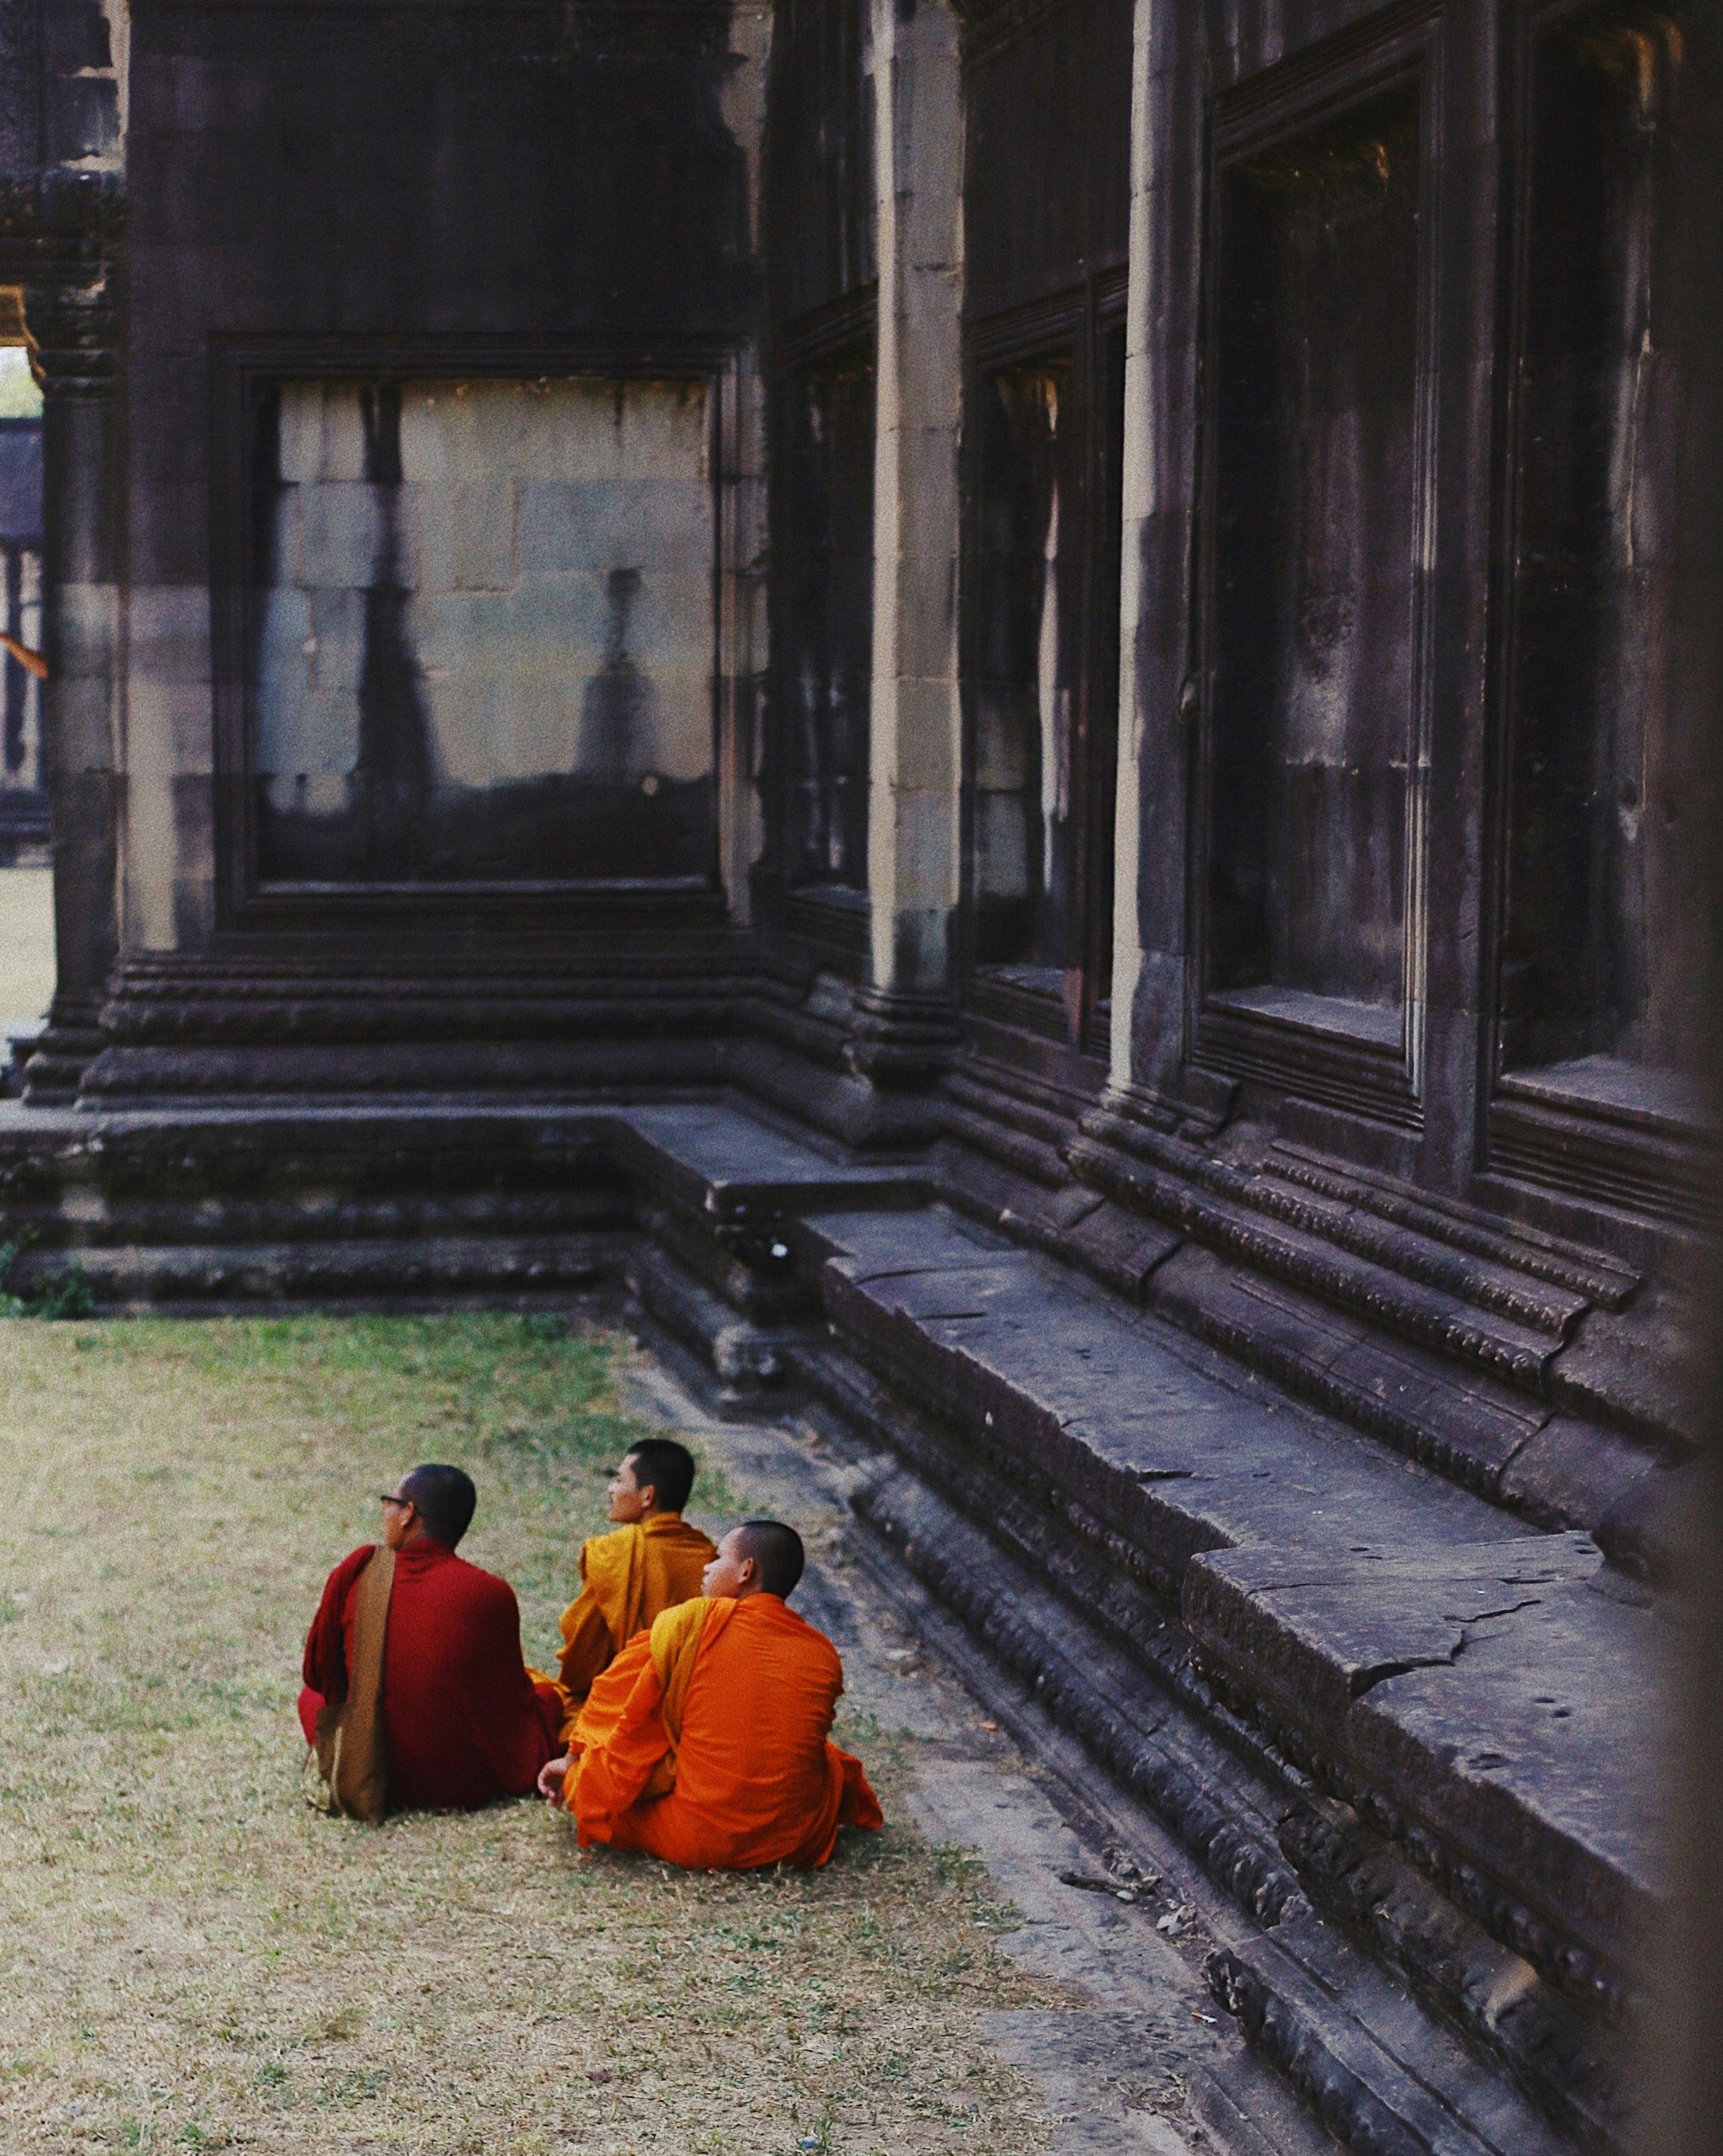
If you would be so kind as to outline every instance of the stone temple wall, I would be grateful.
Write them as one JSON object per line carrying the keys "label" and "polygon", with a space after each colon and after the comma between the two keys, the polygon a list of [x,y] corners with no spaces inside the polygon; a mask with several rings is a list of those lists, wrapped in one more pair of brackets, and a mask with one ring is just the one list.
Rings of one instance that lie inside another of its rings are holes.
{"label": "stone temple wall", "polygon": [[0,275],[46,388],[44,615],[61,969],[53,1023],[0,1128],[5,1228],[37,1231],[21,1279],[77,1261],[108,1304],[625,1291],[734,1398],[795,1399],[852,1462],[858,1517],[1047,1730],[1195,1850],[1233,1915],[1210,1968],[1217,1998],[1348,2146],[1395,2153],[1626,2148],[1636,2100],[1624,2038],[1662,1885],[1654,1789],[1619,1743],[1658,1713],[1672,1529],[1699,1445],[1698,1296],[1716,1255],[1715,1118],[1693,1038],[1715,961],[1705,922],[1723,670],[1723,18],[1699,0],[136,0],[119,41],[99,10],[52,0],[0,25],[41,96],[0,113]]}
{"label": "stone temple wall", "polygon": [[[133,10],[130,82],[130,302],[125,316],[126,834],[121,913],[130,950],[202,950],[264,889],[285,883],[345,885],[361,914],[368,884],[457,877],[575,882],[563,800],[479,801],[417,809],[433,771],[477,795],[495,779],[554,788],[593,758],[618,790],[588,828],[607,832],[612,856],[589,879],[637,875],[718,884],[718,758],[741,755],[717,680],[732,677],[745,720],[752,600],[728,593],[723,653],[716,617],[718,496],[747,465],[756,263],[749,99],[762,94],[746,16],[720,7],[513,10],[502,36],[477,11],[423,9],[418,34],[340,8],[252,16],[178,5]],[[645,708],[628,669],[654,677],[656,769],[596,727],[581,746],[579,700],[608,664],[612,712]],[[410,837],[336,831],[316,784],[363,773],[373,810]],[[755,514],[733,494],[722,505],[729,562],[749,574]],[[318,643],[292,722],[278,650]],[[305,475],[306,398],[323,403],[317,477]],[[640,530],[617,529],[618,502],[555,489],[623,486]],[[330,733],[313,751],[302,729],[324,689]],[[585,569],[600,578],[578,627],[568,583]],[[374,635],[335,618],[352,592]],[[319,624],[300,627],[288,590],[303,594]]]}

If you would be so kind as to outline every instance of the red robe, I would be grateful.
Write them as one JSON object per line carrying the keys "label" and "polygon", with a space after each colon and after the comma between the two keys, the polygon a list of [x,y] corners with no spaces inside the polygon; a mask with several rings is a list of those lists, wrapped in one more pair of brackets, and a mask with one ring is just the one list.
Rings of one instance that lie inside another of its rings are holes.
{"label": "red robe", "polygon": [[[476,1808],[502,1796],[529,1793],[542,1765],[557,1754],[563,1710],[554,1686],[533,1682],[522,1660],[518,1602],[508,1583],[466,1562],[439,1543],[418,1538],[397,1550],[384,1659],[382,1709],[391,1810]],[[350,1554],[329,1577],[307,1642],[299,1710],[309,1743],[319,1706],[346,1697],[357,1585],[374,1551],[369,1544]]]}

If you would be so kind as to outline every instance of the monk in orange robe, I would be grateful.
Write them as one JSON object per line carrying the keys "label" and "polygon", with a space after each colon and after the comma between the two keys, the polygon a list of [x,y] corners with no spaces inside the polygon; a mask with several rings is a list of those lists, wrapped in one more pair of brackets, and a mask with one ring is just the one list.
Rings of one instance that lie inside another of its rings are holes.
{"label": "monk in orange robe", "polygon": [[859,1760],[834,1747],[828,1738],[843,1682],[840,1661],[830,1642],[785,1605],[804,1569],[803,1545],[794,1530],[777,1521],[751,1521],[729,1532],[704,1572],[701,1599],[667,1610],[596,1680],[564,1758],[548,1763],[538,1779],[541,1792],[573,1813],[580,1842],[640,1850],[688,1868],[819,1867],[830,1858],[841,1825],[877,1829],[884,1817]]}
{"label": "monk in orange robe", "polygon": [[585,1541],[580,1554],[582,1593],[564,1610],[561,1621],[562,1645],[555,1682],[563,1704],[562,1736],[566,1741],[594,1682],[634,1635],[647,1630],[663,1610],[700,1595],[702,1571],[717,1552],[709,1538],[679,1516],[691,1491],[695,1466],[690,1451],[673,1440],[651,1438],[629,1449],[608,1488],[608,1516],[616,1525],[611,1532]]}

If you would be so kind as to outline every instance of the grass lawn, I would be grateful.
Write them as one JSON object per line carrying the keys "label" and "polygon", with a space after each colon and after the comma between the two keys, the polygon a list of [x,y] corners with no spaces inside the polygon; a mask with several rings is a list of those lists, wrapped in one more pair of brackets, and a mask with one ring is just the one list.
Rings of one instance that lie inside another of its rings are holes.
{"label": "grass lawn", "polygon": [[[295,1698],[302,1636],[329,1566],[376,1530],[375,1493],[418,1458],[455,1459],[475,1474],[481,1505],[463,1553],[516,1584],[529,1660],[549,1658],[581,1537],[601,1526],[605,1479],[629,1431],[612,1391],[619,1342],[512,1316],[0,1325],[0,2146],[12,2149],[552,2152],[998,2152],[1045,2148],[1048,2131],[1027,2083],[992,2054],[978,2015],[1041,1996],[999,1953],[983,1874],[901,1826],[850,1837],[823,1875],[673,1876],[655,1864],[577,1849],[565,1822],[534,1804],[393,1821],[379,1831],[324,1820],[303,1804]],[[863,1753],[890,1815],[908,1765],[878,1732],[850,1719],[839,1735]],[[701,1483],[696,1507],[726,1510],[746,1495]]]}

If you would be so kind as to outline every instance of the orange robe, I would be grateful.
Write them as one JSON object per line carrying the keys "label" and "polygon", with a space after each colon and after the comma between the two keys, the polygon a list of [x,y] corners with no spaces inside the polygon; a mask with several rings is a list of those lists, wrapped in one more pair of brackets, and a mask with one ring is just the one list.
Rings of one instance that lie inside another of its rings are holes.
{"label": "orange robe", "polygon": [[740,1600],[700,1600],[669,1610],[627,1647],[595,1684],[574,1730],[566,1801],[575,1816],[580,1842],[644,1851],[684,1867],[743,1869],[784,1863],[811,1869],[828,1860],[840,1824],[878,1828],[884,1818],[860,1762],[828,1741],[842,1688],[841,1662],[831,1643],[775,1596],[759,1593]]}
{"label": "orange robe", "polygon": [[555,1682],[563,1700],[565,1740],[595,1680],[632,1638],[647,1629],[663,1610],[700,1595],[703,1570],[716,1553],[711,1539],[673,1513],[662,1513],[585,1541],[580,1554],[582,1593],[564,1610],[561,1622],[562,1645]]}

